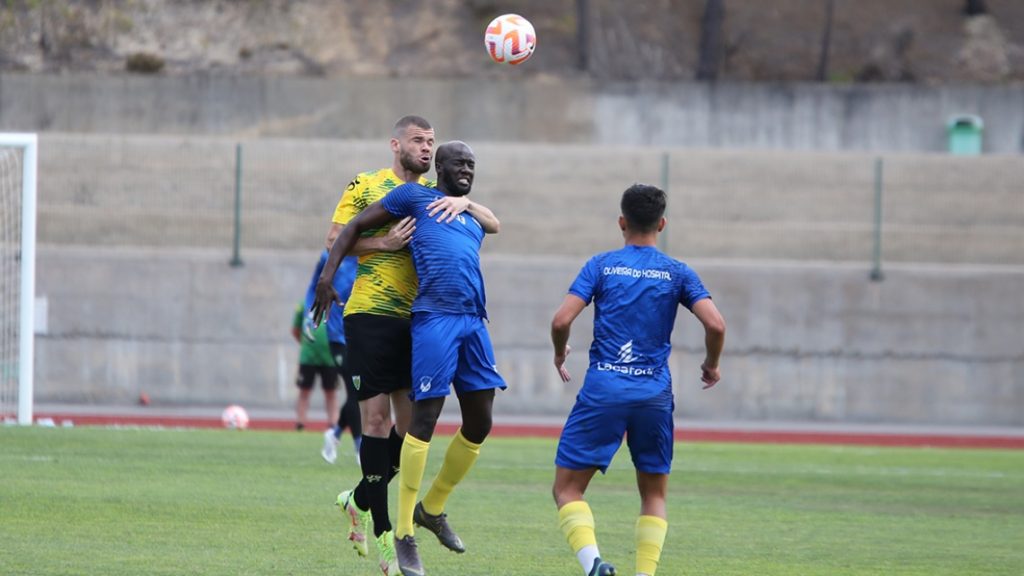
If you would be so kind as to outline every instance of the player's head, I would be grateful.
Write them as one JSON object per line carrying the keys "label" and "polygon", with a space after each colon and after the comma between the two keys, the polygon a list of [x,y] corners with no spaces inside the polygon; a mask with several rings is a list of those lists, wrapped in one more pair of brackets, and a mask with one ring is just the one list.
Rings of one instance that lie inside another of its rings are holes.
{"label": "player's head", "polygon": [[634,184],[624,191],[620,205],[621,213],[620,224],[624,230],[640,233],[648,233],[660,231],[664,226],[664,215],[666,207],[666,196],[663,190],[651,185],[641,184]]}
{"label": "player's head", "polygon": [[391,148],[401,168],[417,175],[425,173],[429,171],[434,142],[434,131],[429,122],[420,116],[408,115],[399,119],[394,126],[391,139]]}
{"label": "player's head", "polygon": [[464,196],[470,192],[473,184],[475,169],[475,154],[468,145],[460,141],[450,141],[438,147],[435,159],[435,166],[438,182],[438,188],[450,196]]}

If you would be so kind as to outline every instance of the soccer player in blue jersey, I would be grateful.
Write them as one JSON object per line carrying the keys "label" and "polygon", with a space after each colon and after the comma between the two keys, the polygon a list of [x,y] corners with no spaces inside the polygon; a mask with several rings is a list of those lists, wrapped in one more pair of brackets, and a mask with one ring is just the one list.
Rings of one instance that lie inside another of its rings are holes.
{"label": "soccer player in blue jersey", "polygon": [[[333,464],[337,456],[337,445],[344,429],[348,428],[351,433],[358,463],[362,431],[357,393],[348,370],[346,341],[343,324],[343,306],[336,306],[329,312],[326,329],[329,348],[336,368],[346,388],[346,398],[340,408],[336,424],[324,432],[324,444],[320,454],[327,462]],[[353,255],[344,260],[334,277],[334,287],[343,303],[349,298],[355,278],[358,258]],[[316,284],[327,259],[328,252],[325,248],[320,256],[307,289],[303,310],[309,311],[315,297]],[[307,311],[304,322],[304,332],[310,332],[313,318]]]}
{"label": "soccer player in blue jersey", "polygon": [[625,435],[634,466],[642,505],[635,527],[636,575],[655,576],[666,532],[666,493],[673,452],[673,395],[667,359],[671,350],[670,338],[679,304],[689,309],[704,326],[706,354],[701,367],[704,390],[713,386],[720,380],[719,359],[724,344],[725,322],[697,274],[686,265],[657,250],[657,237],[665,225],[666,195],[654,186],[634,184],[622,195],[619,222],[625,241],[624,248],[594,256],[582,268],[553,319],[551,329],[555,366],[564,382],[571,380],[564,363],[569,350],[568,343],[572,322],[592,300],[595,304],[594,334],[588,371],[559,441],[556,458],[556,474],[553,489],[561,529],[587,576],[612,576],[616,568],[601,559],[594,531],[594,517],[583,496],[597,469],[605,472]]}
{"label": "soccer player in blue jersey", "polygon": [[[317,288],[313,311],[317,319],[337,297],[329,280],[341,259],[351,251],[361,232],[403,217],[413,217],[415,227],[409,244],[420,286],[412,307],[412,419],[401,450],[400,477],[395,545],[399,567],[403,576],[422,576],[424,572],[413,534],[413,523],[432,531],[443,545],[460,554],[466,548],[449,526],[443,509],[452,491],[471,469],[491,428],[495,389],[505,389],[505,382],[497,372],[492,345],[486,327],[485,293],[479,260],[479,250],[485,233],[497,233],[501,224],[489,209],[466,198],[472,187],[475,170],[475,155],[467,144],[455,140],[436,148],[437,189],[432,189],[416,183],[408,183],[391,190],[383,199],[368,206],[344,228],[335,242]],[[422,502],[416,502],[434,429],[447,396],[454,386],[461,407],[462,425],[447,450],[443,464]]]}

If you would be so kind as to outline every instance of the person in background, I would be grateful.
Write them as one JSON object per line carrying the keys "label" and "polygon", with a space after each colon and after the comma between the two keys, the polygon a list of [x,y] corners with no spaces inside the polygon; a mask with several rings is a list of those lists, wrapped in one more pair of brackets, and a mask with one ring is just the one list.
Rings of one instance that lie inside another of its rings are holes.
{"label": "person in background", "polygon": [[[343,324],[343,305],[332,309],[326,322],[318,328],[314,328],[312,316],[306,311],[303,329],[307,334],[314,334],[326,325],[326,338],[330,354],[338,373],[346,388],[346,397],[339,410],[337,422],[324,432],[324,441],[320,454],[326,462],[333,464],[336,460],[338,446],[342,432],[348,427],[354,444],[356,462],[360,462],[359,454],[362,437],[361,419],[357,395],[348,367],[346,341]],[[343,301],[349,299],[358,264],[355,256],[343,262],[334,279],[334,286]],[[324,249],[315,268],[306,296],[304,310],[308,311],[315,295],[315,288],[327,256],[328,252]]]}

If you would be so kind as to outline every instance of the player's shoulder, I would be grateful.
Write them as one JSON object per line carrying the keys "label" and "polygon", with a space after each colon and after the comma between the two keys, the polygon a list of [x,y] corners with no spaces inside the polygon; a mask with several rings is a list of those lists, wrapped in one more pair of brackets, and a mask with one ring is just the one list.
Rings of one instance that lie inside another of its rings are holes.
{"label": "player's shoulder", "polygon": [[379,185],[388,178],[390,169],[377,169],[360,172],[351,180],[345,191],[362,191],[374,188]]}
{"label": "player's shoulder", "polygon": [[428,186],[421,182],[407,182],[405,183],[401,183],[392,190],[395,194],[408,195],[420,195],[424,194],[433,195],[438,194],[435,188]]}
{"label": "player's shoulder", "polygon": [[620,250],[616,249],[617,250],[610,250],[597,253],[588,258],[583,267],[595,267],[599,268],[610,265],[615,265],[620,258]]}

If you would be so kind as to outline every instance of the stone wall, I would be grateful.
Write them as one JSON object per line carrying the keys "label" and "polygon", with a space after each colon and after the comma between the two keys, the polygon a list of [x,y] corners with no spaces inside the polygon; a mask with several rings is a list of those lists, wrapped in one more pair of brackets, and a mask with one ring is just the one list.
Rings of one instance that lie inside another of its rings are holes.
{"label": "stone wall", "polygon": [[[700,324],[683,309],[678,316],[671,361],[678,415],[688,418],[942,424],[1024,425],[1024,271],[971,267],[895,266],[882,283],[869,281],[865,266],[817,263],[692,260],[729,323],[722,382],[712,390],[700,391],[699,368],[703,353]],[[297,348],[289,333],[291,316],[310,276],[316,251],[270,251],[251,254],[244,267],[230,267],[224,254],[210,251],[51,246],[40,249],[38,291],[48,302],[47,330],[37,338],[37,401],[132,403],[144,391],[158,404],[199,404],[291,407]],[[593,319],[589,307],[574,325],[568,366],[576,380],[564,386],[551,364],[548,323],[584,258],[495,254],[484,258],[491,332],[500,369],[510,386],[495,402],[499,414],[566,414],[585,371]]]}
{"label": "stone wall", "polygon": [[985,121],[984,150],[995,154],[1019,154],[1024,148],[1024,85],[927,87],[907,84],[856,85],[603,82],[578,78],[481,77],[441,80],[418,78],[312,78],[211,75],[153,77],[76,74],[40,75],[0,73],[0,130],[102,133],[309,137],[352,139],[379,139],[399,116],[415,112],[431,119],[441,139],[512,142],[577,143],[610,146],[636,146],[930,152],[947,150],[946,122],[954,114],[977,114]]}

